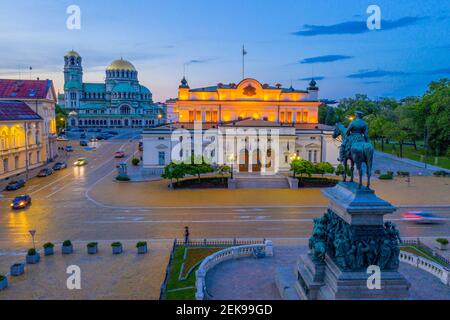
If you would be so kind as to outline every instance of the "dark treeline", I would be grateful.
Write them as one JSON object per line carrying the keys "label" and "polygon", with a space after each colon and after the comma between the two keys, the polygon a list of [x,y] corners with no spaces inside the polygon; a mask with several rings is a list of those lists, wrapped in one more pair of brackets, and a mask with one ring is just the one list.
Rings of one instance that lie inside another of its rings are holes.
{"label": "dark treeline", "polygon": [[324,124],[333,125],[337,122],[348,124],[356,109],[365,112],[365,119],[369,124],[369,135],[375,142],[380,143],[382,150],[386,142],[397,142],[400,148],[400,156],[405,143],[413,144],[416,149],[419,140],[423,145],[427,145],[430,153],[436,156],[446,155],[450,144],[450,80],[445,78],[429,84],[427,92],[421,97],[409,97],[399,100],[391,98],[381,98],[373,101],[363,94],[358,94],[353,98],[346,98],[341,100],[336,108],[324,105],[319,109],[319,121]]}

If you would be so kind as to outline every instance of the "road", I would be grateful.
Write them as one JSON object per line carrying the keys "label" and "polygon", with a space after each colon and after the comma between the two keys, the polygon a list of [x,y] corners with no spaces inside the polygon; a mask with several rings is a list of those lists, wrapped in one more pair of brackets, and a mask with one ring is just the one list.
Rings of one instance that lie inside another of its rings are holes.
{"label": "road", "polygon": [[[96,151],[87,151],[77,146],[69,161],[69,168],[46,178],[35,178],[30,180],[25,188],[17,192],[3,192],[0,201],[0,252],[29,246],[31,241],[28,231],[32,229],[37,230],[36,240],[39,245],[48,241],[57,243],[67,239],[74,241],[105,240],[171,239],[182,237],[184,226],[189,226],[192,238],[309,238],[312,229],[313,219],[322,215],[326,209],[321,207],[269,207],[251,208],[238,206],[224,207],[179,207],[175,208],[161,207],[136,209],[124,207],[105,206],[91,201],[86,190],[99,183],[109,183],[110,176],[119,160],[113,158],[114,151],[123,150],[129,157],[137,151],[137,141],[123,140],[114,140],[105,142],[100,142]],[[403,237],[450,236],[448,222],[443,225],[414,225],[401,220],[401,213],[408,209],[404,208],[387,217],[397,223]],[[14,212],[9,208],[10,200],[14,195],[29,193],[33,199],[33,205],[27,209]],[[80,155],[90,160],[87,166],[79,168],[70,165]],[[430,210],[450,220],[449,208],[430,208]]]}

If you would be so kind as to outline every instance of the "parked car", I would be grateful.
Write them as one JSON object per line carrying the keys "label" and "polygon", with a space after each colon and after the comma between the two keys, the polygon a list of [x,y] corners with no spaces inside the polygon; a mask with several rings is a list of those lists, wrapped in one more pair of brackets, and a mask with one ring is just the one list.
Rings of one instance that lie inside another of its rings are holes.
{"label": "parked car", "polygon": [[49,168],[45,168],[41,170],[40,170],[37,176],[40,177],[46,177],[53,174],[53,169]]}
{"label": "parked car", "polygon": [[125,153],[122,151],[117,151],[116,153],[115,151],[114,157],[117,158],[123,158],[125,157]]}
{"label": "parked car", "polygon": [[5,189],[5,190],[10,191],[18,190],[19,189],[25,186],[25,181],[23,180],[16,180],[18,181],[13,181],[9,182]]}
{"label": "parked car", "polygon": [[31,197],[28,195],[23,195],[15,197],[10,206],[11,206],[12,209],[16,210],[25,208],[30,205],[31,205]]}
{"label": "parked car", "polygon": [[80,146],[87,147],[88,145],[87,141],[83,140],[80,141]]}
{"label": "parked car", "polygon": [[118,132],[114,131],[107,131],[107,133],[116,136],[114,135],[118,135]]}
{"label": "parked car", "polygon": [[67,145],[65,149],[66,151],[67,152],[73,152],[74,151],[73,146],[69,145],[68,146]]}
{"label": "parked car", "polygon": [[445,218],[438,216],[426,211],[408,211],[401,215],[405,221],[409,221],[420,224],[440,224],[445,222]]}
{"label": "parked car", "polygon": [[91,128],[86,131],[88,132],[96,132],[95,129]]}
{"label": "parked car", "polygon": [[69,139],[65,136],[58,136],[56,140],[59,141],[69,141]]}
{"label": "parked car", "polygon": [[78,166],[79,167],[87,165],[88,162],[86,158],[78,158],[77,161],[74,162],[74,166]]}
{"label": "parked car", "polygon": [[67,168],[67,163],[65,162],[58,162],[53,166],[53,170],[61,170]]}
{"label": "parked car", "polygon": [[86,139],[87,138],[85,133],[83,133],[80,135],[80,139]]}
{"label": "parked car", "polygon": [[139,151],[143,151],[144,150],[143,143],[144,142],[139,142]]}

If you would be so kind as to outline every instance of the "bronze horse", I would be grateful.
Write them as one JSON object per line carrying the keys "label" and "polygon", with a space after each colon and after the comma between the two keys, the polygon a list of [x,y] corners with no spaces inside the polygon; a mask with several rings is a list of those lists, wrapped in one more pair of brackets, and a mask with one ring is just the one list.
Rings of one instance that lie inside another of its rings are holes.
{"label": "bronze horse", "polygon": [[[366,164],[367,178],[367,188],[370,188],[370,182],[372,170],[373,158],[374,153],[374,149],[373,145],[369,142],[363,141],[356,141],[351,144],[348,152],[344,152],[344,158],[341,160],[344,167],[344,172],[343,177],[344,183],[347,179],[347,164],[349,159],[351,163],[351,167],[350,171],[351,177],[350,181],[353,182],[354,180],[354,171],[355,163],[359,174],[359,188],[362,189],[362,179],[363,175],[362,168],[362,164],[365,163]],[[347,139],[347,130],[343,124],[337,123],[333,135],[334,140],[340,136],[344,139]]]}

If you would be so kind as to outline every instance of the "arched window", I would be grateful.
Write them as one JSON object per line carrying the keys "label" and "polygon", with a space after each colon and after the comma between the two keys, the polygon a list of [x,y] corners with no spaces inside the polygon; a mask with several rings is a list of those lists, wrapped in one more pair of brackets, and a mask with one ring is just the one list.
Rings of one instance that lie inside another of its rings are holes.
{"label": "arched window", "polygon": [[126,105],[122,105],[120,108],[120,112],[121,114],[125,114],[126,115],[131,113],[131,109],[130,106]]}

